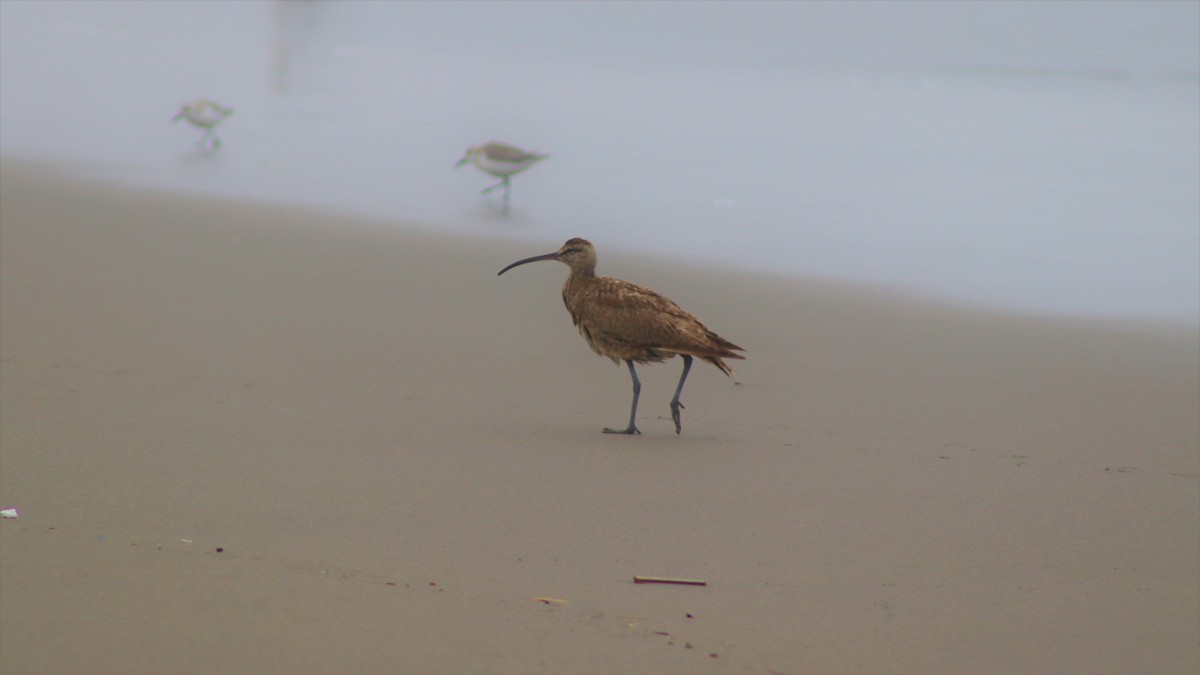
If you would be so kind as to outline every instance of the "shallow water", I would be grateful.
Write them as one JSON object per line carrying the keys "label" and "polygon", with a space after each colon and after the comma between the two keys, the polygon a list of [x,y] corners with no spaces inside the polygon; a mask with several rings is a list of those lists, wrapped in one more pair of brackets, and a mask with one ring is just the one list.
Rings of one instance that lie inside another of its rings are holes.
{"label": "shallow water", "polygon": [[[198,193],[317,205],[454,232],[528,239],[531,254],[552,250],[570,236],[586,236],[606,251],[634,250],[777,274],[829,277],[925,293],[967,304],[1051,314],[1200,321],[1200,9],[1193,3],[815,3],[717,4],[200,2],[34,3],[6,0],[0,6],[0,150],[4,157],[69,162],[103,178]],[[513,179],[512,209],[505,215],[499,194],[478,194],[495,180],[471,168],[452,169],[467,145],[491,138],[552,154],[550,159]],[[209,95],[237,110],[218,132],[225,144],[214,154],[195,149],[199,130],[167,123],[183,100]]]}

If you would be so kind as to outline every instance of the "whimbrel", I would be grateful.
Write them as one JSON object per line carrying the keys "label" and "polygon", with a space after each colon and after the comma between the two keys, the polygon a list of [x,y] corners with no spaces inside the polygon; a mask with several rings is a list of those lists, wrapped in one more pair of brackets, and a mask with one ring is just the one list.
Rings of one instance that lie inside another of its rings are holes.
{"label": "whimbrel", "polygon": [[733,371],[722,359],[745,359],[735,351],[746,351],[716,334],[672,301],[648,288],[615,278],[595,275],[596,253],[590,241],[572,237],[556,252],[523,259],[506,266],[497,274],[502,274],[514,267],[535,261],[556,260],[569,265],[570,272],[562,288],[562,297],[574,323],[593,351],[618,363],[626,362],[633,384],[633,396],[629,422],[625,429],[604,428],[605,433],[640,434],[635,422],[641,386],[634,364],[661,362],[676,355],[683,358],[683,369],[670,407],[677,435],[681,432],[680,410],[684,407],[679,399],[694,356],[711,363],[727,375]]}
{"label": "whimbrel", "polygon": [[493,141],[480,145],[470,147],[455,166],[457,168],[468,162],[490,175],[501,178],[501,182],[484,189],[482,193],[487,194],[501,187],[504,187],[504,205],[507,210],[510,188],[510,177],[529,168],[539,161],[550,156],[545,154],[531,153],[503,143]]}
{"label": "whimbrel", "polygon": [[172,118],[171,123],[177,122],[181,119],[187,119],[192,125],[205,130],[197,144],[202,148],[207,144],[214,149],[220,146],[221,140],[215,136],[215,129],[228,116],[233,113],[233,109],[224,107],[212,100],[203,98],[184,103],[176,115]]}

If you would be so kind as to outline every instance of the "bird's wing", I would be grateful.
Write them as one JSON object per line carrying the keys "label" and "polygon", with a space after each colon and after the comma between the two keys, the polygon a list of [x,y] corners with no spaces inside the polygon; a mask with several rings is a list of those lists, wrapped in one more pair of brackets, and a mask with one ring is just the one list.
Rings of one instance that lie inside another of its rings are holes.
{"label": "bird's wing", "polygon": [[711,331],[698,320],[669,299],[650,289],[628,282],[610,277],[597,277],[581,299],[576,322],[585,325],[591,331],[605,335],[609,339],[633,346],[659,351],[708,356],[743,358],[729,351],[739,348]]}
{"label": "bird's wing", "polygon": [[516,162],[522,162],[541,158],[544,156],[526,152],[517,148],[502,143],[494,142],[489,142],[483,146],[484,153],[489,158],[497,161]]}

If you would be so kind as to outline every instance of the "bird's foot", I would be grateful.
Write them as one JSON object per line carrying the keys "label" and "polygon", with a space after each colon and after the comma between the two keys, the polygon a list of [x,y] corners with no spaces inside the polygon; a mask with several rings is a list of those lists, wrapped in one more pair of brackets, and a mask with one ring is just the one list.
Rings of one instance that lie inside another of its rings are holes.
{"label": "bird's foot", "polygon": [[681,402],[672,400],[671,405],[672,418],[676,428],[677,435],[681,435],[681,419],[680,410],[685,408]]}
{"label": "bird's foot", "polygon": [[639,435],[642,433],[632,423],[628,428],[624,429],[604,428],[603,433],[634,435]]}

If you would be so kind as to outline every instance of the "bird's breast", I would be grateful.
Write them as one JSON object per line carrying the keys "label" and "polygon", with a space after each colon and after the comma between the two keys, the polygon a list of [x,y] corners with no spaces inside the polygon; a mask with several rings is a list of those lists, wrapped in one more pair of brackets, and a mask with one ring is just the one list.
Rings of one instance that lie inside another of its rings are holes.
{"label": "bird's breast", "polygon": [[484,153],[480,153],[473,159],[473,163],[482,170],[492,175],[500,177],[509,176],[524,170],[533,164],[537,160],[511,161],[494,159],[489,157]]}

